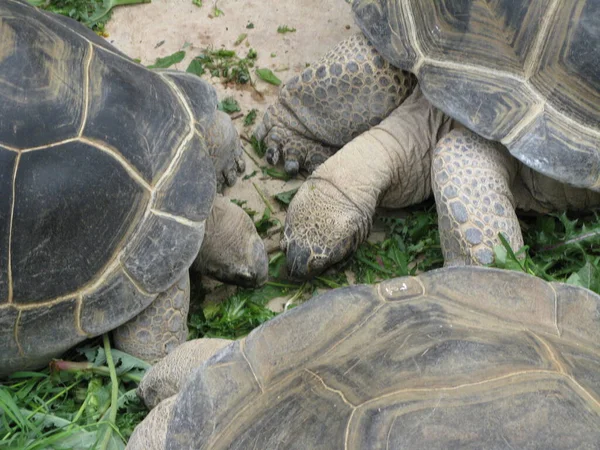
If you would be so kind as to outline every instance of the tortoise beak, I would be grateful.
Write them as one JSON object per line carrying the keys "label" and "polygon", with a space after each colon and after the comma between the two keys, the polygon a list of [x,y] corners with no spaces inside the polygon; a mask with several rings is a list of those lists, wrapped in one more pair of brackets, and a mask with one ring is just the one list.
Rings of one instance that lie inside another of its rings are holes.
{"label": "tortoise beak", "polygon": [[286,255],[288,272],[291,278],[302,280],[308,280],[320,274],[335,264],[344,260],[353,254],[355,238],[351,237],[338,243],[334,249],[324,249],[301,243],[295,240],[288,241],[286,247]]}

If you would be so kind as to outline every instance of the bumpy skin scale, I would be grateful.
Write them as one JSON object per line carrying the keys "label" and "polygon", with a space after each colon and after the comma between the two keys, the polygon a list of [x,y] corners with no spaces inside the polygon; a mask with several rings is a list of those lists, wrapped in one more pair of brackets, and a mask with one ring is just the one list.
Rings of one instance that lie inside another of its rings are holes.
{"label": "bumpy skin scale", "polygon": [[159,295],[148,307],[131,320],[112,331],[116,346],[127,353],[131,354],[151,363],[159,361],[187,339],[188,332],[187,321],[190,299],[190,285],[189,276],[186,272],[180,280],[167,290]]}
{"label": "bumpy skin scale", "polygon": [[[349,256],[368,235],[376,207],[401,208],[421,201],[434,194],[437,201],[442,248],[446,265],[471,264],[486,264],[492,261],[494,245],[500,244],[498,233],[502,233],[516,251],[524,244],[515,212],[516,208],[544,212],[563,209],[584,210],[600,205],[600,193],[568,186],[532,170],[520,163],[500,144],[485,140],[464,129],[456,131],[442,139],[452,125],[448,116],[434,106],[418,91],[410,97],[397,96],[399,106],[383,121],[352,140],[315,170],[298,192],[289,206],[281,246],[287,253],[287,265],[293,277],[309,278]],[[325,67],[332,67],[336,59],[343,58],[347,65],[366,54],[378,55],[365,38],[351,37],[350,42],[361,42],[361,46],[341,44],[318,63]],[[284,88],[278,102],[271,108],[281,112],[282,98],[286,98],[286,104],[301,103],[290,98],[296,91]],[[316,136],[307,132],[299,141],[295,136],[301,130],[288,128],[287,146]],[[312,123],[317,112],[298,109],[296,116],[302,123]],[[320,104],[319,116],[334,115],[340,112],[325,110],[336,102]],[[268,112],[258,128],[260,137],[272,119]],[[372,77],[370,73],[354,73],[357,78]],[[351,111],[358,106],[349,103],[346,107]],[[316,91],[303,87],[303,93]],[[285,132],[277,129],[275,135],[281,135]],[[306,83],[316,83],[311,78]]]}
{"label": "bumpy skin scale", "polygon": [[[479,448],[549,450],[596,449],[600,440],[600,321],[600,296],[580,287],[548,282],[522,273],[478,267],[456,267],[431,271],[415,277],[396,278],[377,285],[359,285],[332,290],[263,324],[242,340],[229,345],[192,371],[176,396],[159,403],[160,413],[171,416],[164,436],[164,426],[154,428],[141,423],[129,448],[200,449],[339,449],[354,450]],[[207,341],[198,340],[185,344],[203,349]],[[160,382],[153,385],[170,395],[172,390]],[[186,359],[169,362],[186,366]]]}
{"label": "bumpy skin scale", "polygon": [[432,176],[437,209],[441,244],[443,250],[445,265],[484,264],[492,263],[494,257],[493,248],[499,241],[497,236],[500,232],[505,236],[513,249],[520,249],[524,244],[515,210],[516,204],[511,188],[516,177],[519,165],[516,161],[501,144],[486,140],[467,130],[454,130],[439,141],[434,153]]}
{"label": "bumpy skin scale", "polygon": [[416,79],[411,75],[389,65],[369,44],[363,35],[357,34],[343,41],[316,63],[285,83],[281,90],[277,101],[267,109],[262,121],[257,127],[254,133],[258,140],[264,139],[267,146],[267,160],[275,165],[282,155],[287,173],[295,174],[301,169],[312,171],[336,151],[359,134],[377,124],[405,99],[416,83]]}
{"label": "bumpy skin scale", "polygon": [[532,169],[567,184],[600,192],[600,54],[600,2],[596,0],[448,0],[431,1],[411,0],[354,0],[352,7],[357,24],[384,58],[396,67],[411,71],[417,76],[425,96],[436,106],[481,136],[504,144],[513,156]]}
{"label": "bumpy skin scale", "polygon": [[315,171],[300,188],[288,208],[281,247],[286,251],[288,268],[293,277],[308,278],[350,255],[368,236],[377,206],[398,208],[421,202],[431,195],[430,165],[432,152],[439,137],[450,129],[451,120],[440,111],[432,107],[417,88],[412,95],[383,121],[352,141],[319,167]]}

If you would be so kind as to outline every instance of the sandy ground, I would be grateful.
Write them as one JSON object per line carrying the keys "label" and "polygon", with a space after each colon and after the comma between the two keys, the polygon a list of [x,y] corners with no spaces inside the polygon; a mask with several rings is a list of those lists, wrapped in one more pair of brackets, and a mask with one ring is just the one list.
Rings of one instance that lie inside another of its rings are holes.
{"label": "sandy ground", "polygon": [[[341,0],[204,0],[202,8],[194,5],[191,0],[152,0],[152,3],[116,8],[107,26],[108,41],[133,58],[139,58],[144,65],[152,64],[158,57],[167,56],[183,48],[186,52],[186,59],[171,67],[185,71],[190,60],[207,48],[235,50],[243,58],[251,47],[258,52],[256,67],[270,68],[284,81],[301,72],[307,63],[314,62],[341,40],[358,31],[352,18],[349,4]],[[235,186],[225,192],[229,197],[247,201],[246,205],[261,214],[266,207],[257,190],[259,189],[269,201],[282,224],[286,214],[271,196],[297,187],[303,179],[297,179],[286,182],[261,176],[260,168],[246,155],[246,175],[258,170],[258,175],[247,180],[239,179]],[[238,101],[244,114],[254,108],[258,110],[258,119],[277,96],[278,88],[259,79],[254,79],[254,85],[224,87],[219,78],[204,77],[214,85],[221,99],[232,96]],[[279,234],[275,228],[271,237],[266,240],[267,249],[271,252],[278,250]],[[234,120],[241,135],[250,137],[252,129],[243,127],[243,117]],[[228,294],[231,290],[211,285],[215,290],[210,301]],[[295,28],[295,32],[283,34],[277,32],[277,28],[283,25]],[[246,40],[236,47],[234,43],[243,32],[247,34]],[[212,17],[215,6],[224,13],[218,17]],[[250,145],[246,144],[246,151],[258,161]],[[263,160],[259,160],[261,166],[269,165]],[[253,24],[254,28],[247,28],[248,24]]]}

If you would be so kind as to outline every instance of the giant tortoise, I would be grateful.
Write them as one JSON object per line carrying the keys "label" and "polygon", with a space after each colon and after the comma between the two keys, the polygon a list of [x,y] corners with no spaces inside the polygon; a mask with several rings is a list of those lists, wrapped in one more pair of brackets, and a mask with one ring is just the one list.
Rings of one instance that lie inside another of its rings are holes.
{"label": "giant tortoise", "polygon": [[[267,159],[274,164],[283,156],[287,172],[317,168],[293,200],[288,211],[282,243],[292,275],[306,278],[347,257],[367,237],[376,207],[398,208],[417,203],[435,194],[442,244],[446,265],[487,264],[493,260],[493,248],[502,232],[515,250],[524,245],[515,209],[544,212],[568,209],[583,210],[600,205],[600,0],[450,0],[430,1],[408,0],[355,0],[352,7],[362,34],[345,40],[318,62],[284,84],[277,102],[268,109],[254,135],[267,143]],[[344,145],[343,149],[327,160],[334,151]]]}
{"label": "giant tortoise", "polygon": [[[600,445],[600,296],[585,289],[561,283],[550,283],[523,273],[478,267],[452,267],[382,282],[378,285],[359,285],[331,290],[267,322],[246,337],[225,347],[202,340],[187,342],[201,350],[208,345],[221,349],[200,366],[183,370],[190,360],[172,354],[151,369],[140,386],[143,397],[153,405],[164,398],[136,430],[129,443],[130,450],[249,449],[397,450],[402,449],[511,449],[548,450],[598,449]],[[177,395],[169,397],[173,385],[183,386]]]}
{"label": "giant tortoise", "polygon": [[229,118],[218,110],[215,90],[197,77],[173,71],[153,72],[134,62],[85,27],[70,19],[38,10],[19,0],[2,0],[0,10],[0,375],[39,366],[80,341],[128,323],[116,331],[117,345],[145,359],[156,360],[186,338],[189,291],[188,269],[197,256],[206,233],[199,263],[204,271],[224,279],[252,285],[266,280],[267,259],[264,246],[247,214],[224,198],[215,196],[218,186],[233,183],[243,166],[241,143]]}

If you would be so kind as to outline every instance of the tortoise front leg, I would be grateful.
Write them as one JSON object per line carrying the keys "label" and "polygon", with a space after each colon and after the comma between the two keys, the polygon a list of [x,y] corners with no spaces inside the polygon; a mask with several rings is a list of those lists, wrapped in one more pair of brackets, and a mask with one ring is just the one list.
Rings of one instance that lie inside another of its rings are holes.
{"label": "tortoise front leg", "polygon": [[311,171],[355,137],[382,121],[410,94],[416,85],[416,77],[389,65],[361,33],[343,41],[317,62],[304,70],[301,74],[287,81],[281,89],[277,101],[269,107],[254,133],[258,140],[264,140],[267,147],[266,160],[273,165],[283,158],[285,171],[293,175],[302,169]]}
{"label": "tortoise front leg", "polygon": [[190,299],[190,285],[188,271],[171,287],[157,297],[148,307],[135,317],[113,331],[113,336],[116,347],[147,362],[154,363],[161,359],[182,343],[186,341],[188,333],[187,321]]}
{"label": "tortoise front leg", "polygon": [[515,251],[523,246],[523,240],[515,209],[516,205],[511,188],[518,171],[518,165],[516,161],[501,144],[487,140],[467,130],[457,129],[444,136],[438,143],[434,152],[432,167],[432,187],[435,197],[438,215],[440,238],[446,266],[463,265],[484,265],[493,262],[494,256],[493,247],[501,242],[497,234],[502,233]]}

